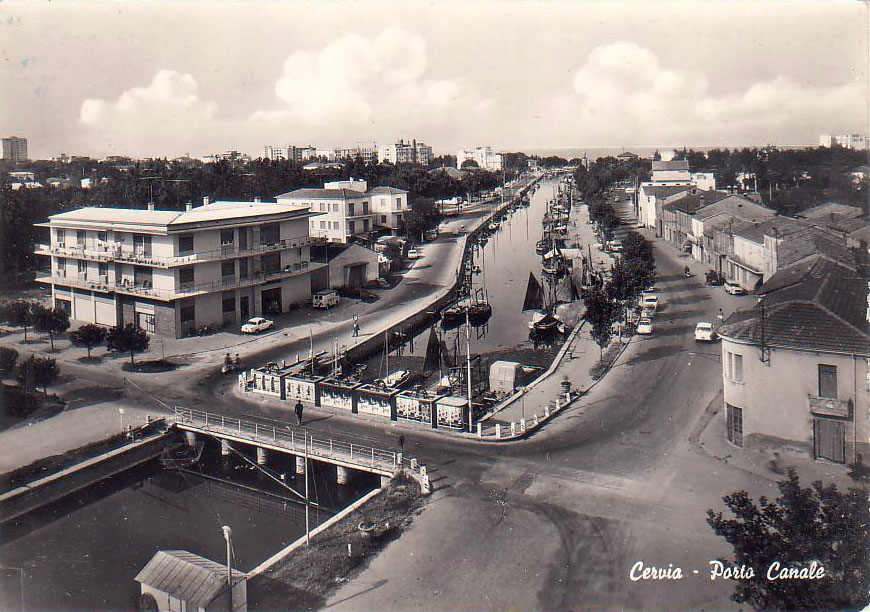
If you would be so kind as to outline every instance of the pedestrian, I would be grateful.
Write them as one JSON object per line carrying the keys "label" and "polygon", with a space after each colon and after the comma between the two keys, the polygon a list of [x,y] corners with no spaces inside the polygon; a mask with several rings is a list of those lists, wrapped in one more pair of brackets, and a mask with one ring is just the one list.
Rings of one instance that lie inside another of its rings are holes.
{"label": "pedestrian", "polygon": [[359,336],[360,328],[359,324],[355,321],[353,324],[353,337],[357,337]]}
{"label": "pedestrian", "polygon": [[724,314],[722,308],[719,308],[718,314],[717,316],[720,323],[723,322],[724,318]]}
{"label": "pedestrian", "polygon": [[303,405],[300,399],[295,406],[295,412],[297,423],[297,425],[302,425]]}

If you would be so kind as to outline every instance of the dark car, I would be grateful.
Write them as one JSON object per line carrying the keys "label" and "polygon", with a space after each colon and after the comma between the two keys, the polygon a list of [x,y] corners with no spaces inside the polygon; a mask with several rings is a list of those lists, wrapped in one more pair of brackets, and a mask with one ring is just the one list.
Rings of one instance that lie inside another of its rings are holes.
{"label": "dark car", "polygon": [[706,284],[712,286],[721,286],[725,284],[725,279],[723,275],[713,270],[711,270],[706,273]]}

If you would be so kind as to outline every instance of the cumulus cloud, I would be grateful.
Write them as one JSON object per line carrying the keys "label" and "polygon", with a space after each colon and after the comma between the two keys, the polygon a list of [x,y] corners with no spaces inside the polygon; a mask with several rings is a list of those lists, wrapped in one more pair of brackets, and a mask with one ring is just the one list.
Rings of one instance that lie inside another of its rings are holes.
{"label": "cumulus cloud", "polygon": [[392,26],[371,37],[349,33],[315,51],[296,51],[285,60],[282,73],[275,86],[275,95],[281,104],[276,108],[252,113],[251,122],[290,127],[326,139],[343,139],[388,133],[390,139],[404,132],[443,134],[444,128],[456,132],[475,123],[480,115],[490,110],[492,102],[464,78],[439,79],[427,77],[426,45],[423,39],[397,26]]}
{"label": "cumulus cloud", "polygon": [[79,121],[86,131],[91,146],[96,149],[126,151],[134,149],[145,155],[165,155],[190,149],[190,143],[200,143],[210,140],[216,124],[218,107],[216,103],[201,99],[198,92],[198,84],[192,75],[171,70],[159,70],[147,86],[127,89],[114,101],[102,99],[86,99],[80,106]]}
{"label": "cumulus cloud", "polygon": [[830,87],[810,87],[784,76],[754,83],[744,89],[716,95],[711,92],[708,78],[704,73],[665,66],[652,50],[630,42],[616,42],[595,48],[574,75],[572,91],[553,97],[547,105],[550,112],[559,116],[562,122],[562,134],[584,143],[669,144],[692,144],[786,142],[815,137],[832,129],[832,122],[859,125],[866,121],[867,93],[858,81]]}

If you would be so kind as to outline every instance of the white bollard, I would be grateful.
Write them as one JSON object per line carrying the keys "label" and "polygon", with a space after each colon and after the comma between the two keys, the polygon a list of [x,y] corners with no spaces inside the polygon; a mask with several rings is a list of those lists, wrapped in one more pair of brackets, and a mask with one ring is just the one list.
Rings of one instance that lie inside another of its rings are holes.
{"label": "white bollard", "polygon": [[536,427],[539,423],[539,418],[536,412],[533,416],[535,425]]}
{"label": "white bollard", "polygon": [[511,422],[511,428],[510,426],[511,432],[511,437],[516,436],[516,424],[515,422]]}
{"label": "white bollard", "polygon": [[520,420],[520,428],[522,432],[525,432],[526,430],[526,421],[524,418]]}
{"label": "white bollard", "polygon": [[501,437],[501,425],[497,423],[495,426],[495,437],[498,439],[502,438]]}
{"label": "white bollard", "polygon": [[555,401],[555,410],[558,411],[559,411],[560,407],[560,402],[558,396]]}
{"label": "white bollard", "polygon": [[544,409],[544,419],[549,418],[550,414],[550,409],[548,404]]}
{"label": "white bollard", "polygon": [[570,402],[571,397],[570,392],[571,391],[566,391],[565,394],[565,401],[566,403]]}
{"label": "white bollard", "polygon": [[417,470],[418,466],[418,462],[416,458],[412,458],[410,461],[411,469],[413,470]]}
{"label": "white bollard", "polygon": [[482,437],[482,424],[483,423],[479,422],[477,424],[477,437],[480,438]]}

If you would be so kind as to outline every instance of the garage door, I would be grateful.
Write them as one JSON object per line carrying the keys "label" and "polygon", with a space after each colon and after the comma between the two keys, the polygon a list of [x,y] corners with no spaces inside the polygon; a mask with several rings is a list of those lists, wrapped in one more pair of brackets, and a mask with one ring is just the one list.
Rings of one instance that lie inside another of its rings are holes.
{"label": "garage door", "polygon": [[117,324],[116,309],[114,301],[98,298],[96,304],[96,323],[104,325],[113,326]]}
{"label": "garage door", "polygon": [[90,322],[94,322],[94,307],[91,297],[84,297],[76,295],[74,298],[74,317],[78,320]]}

